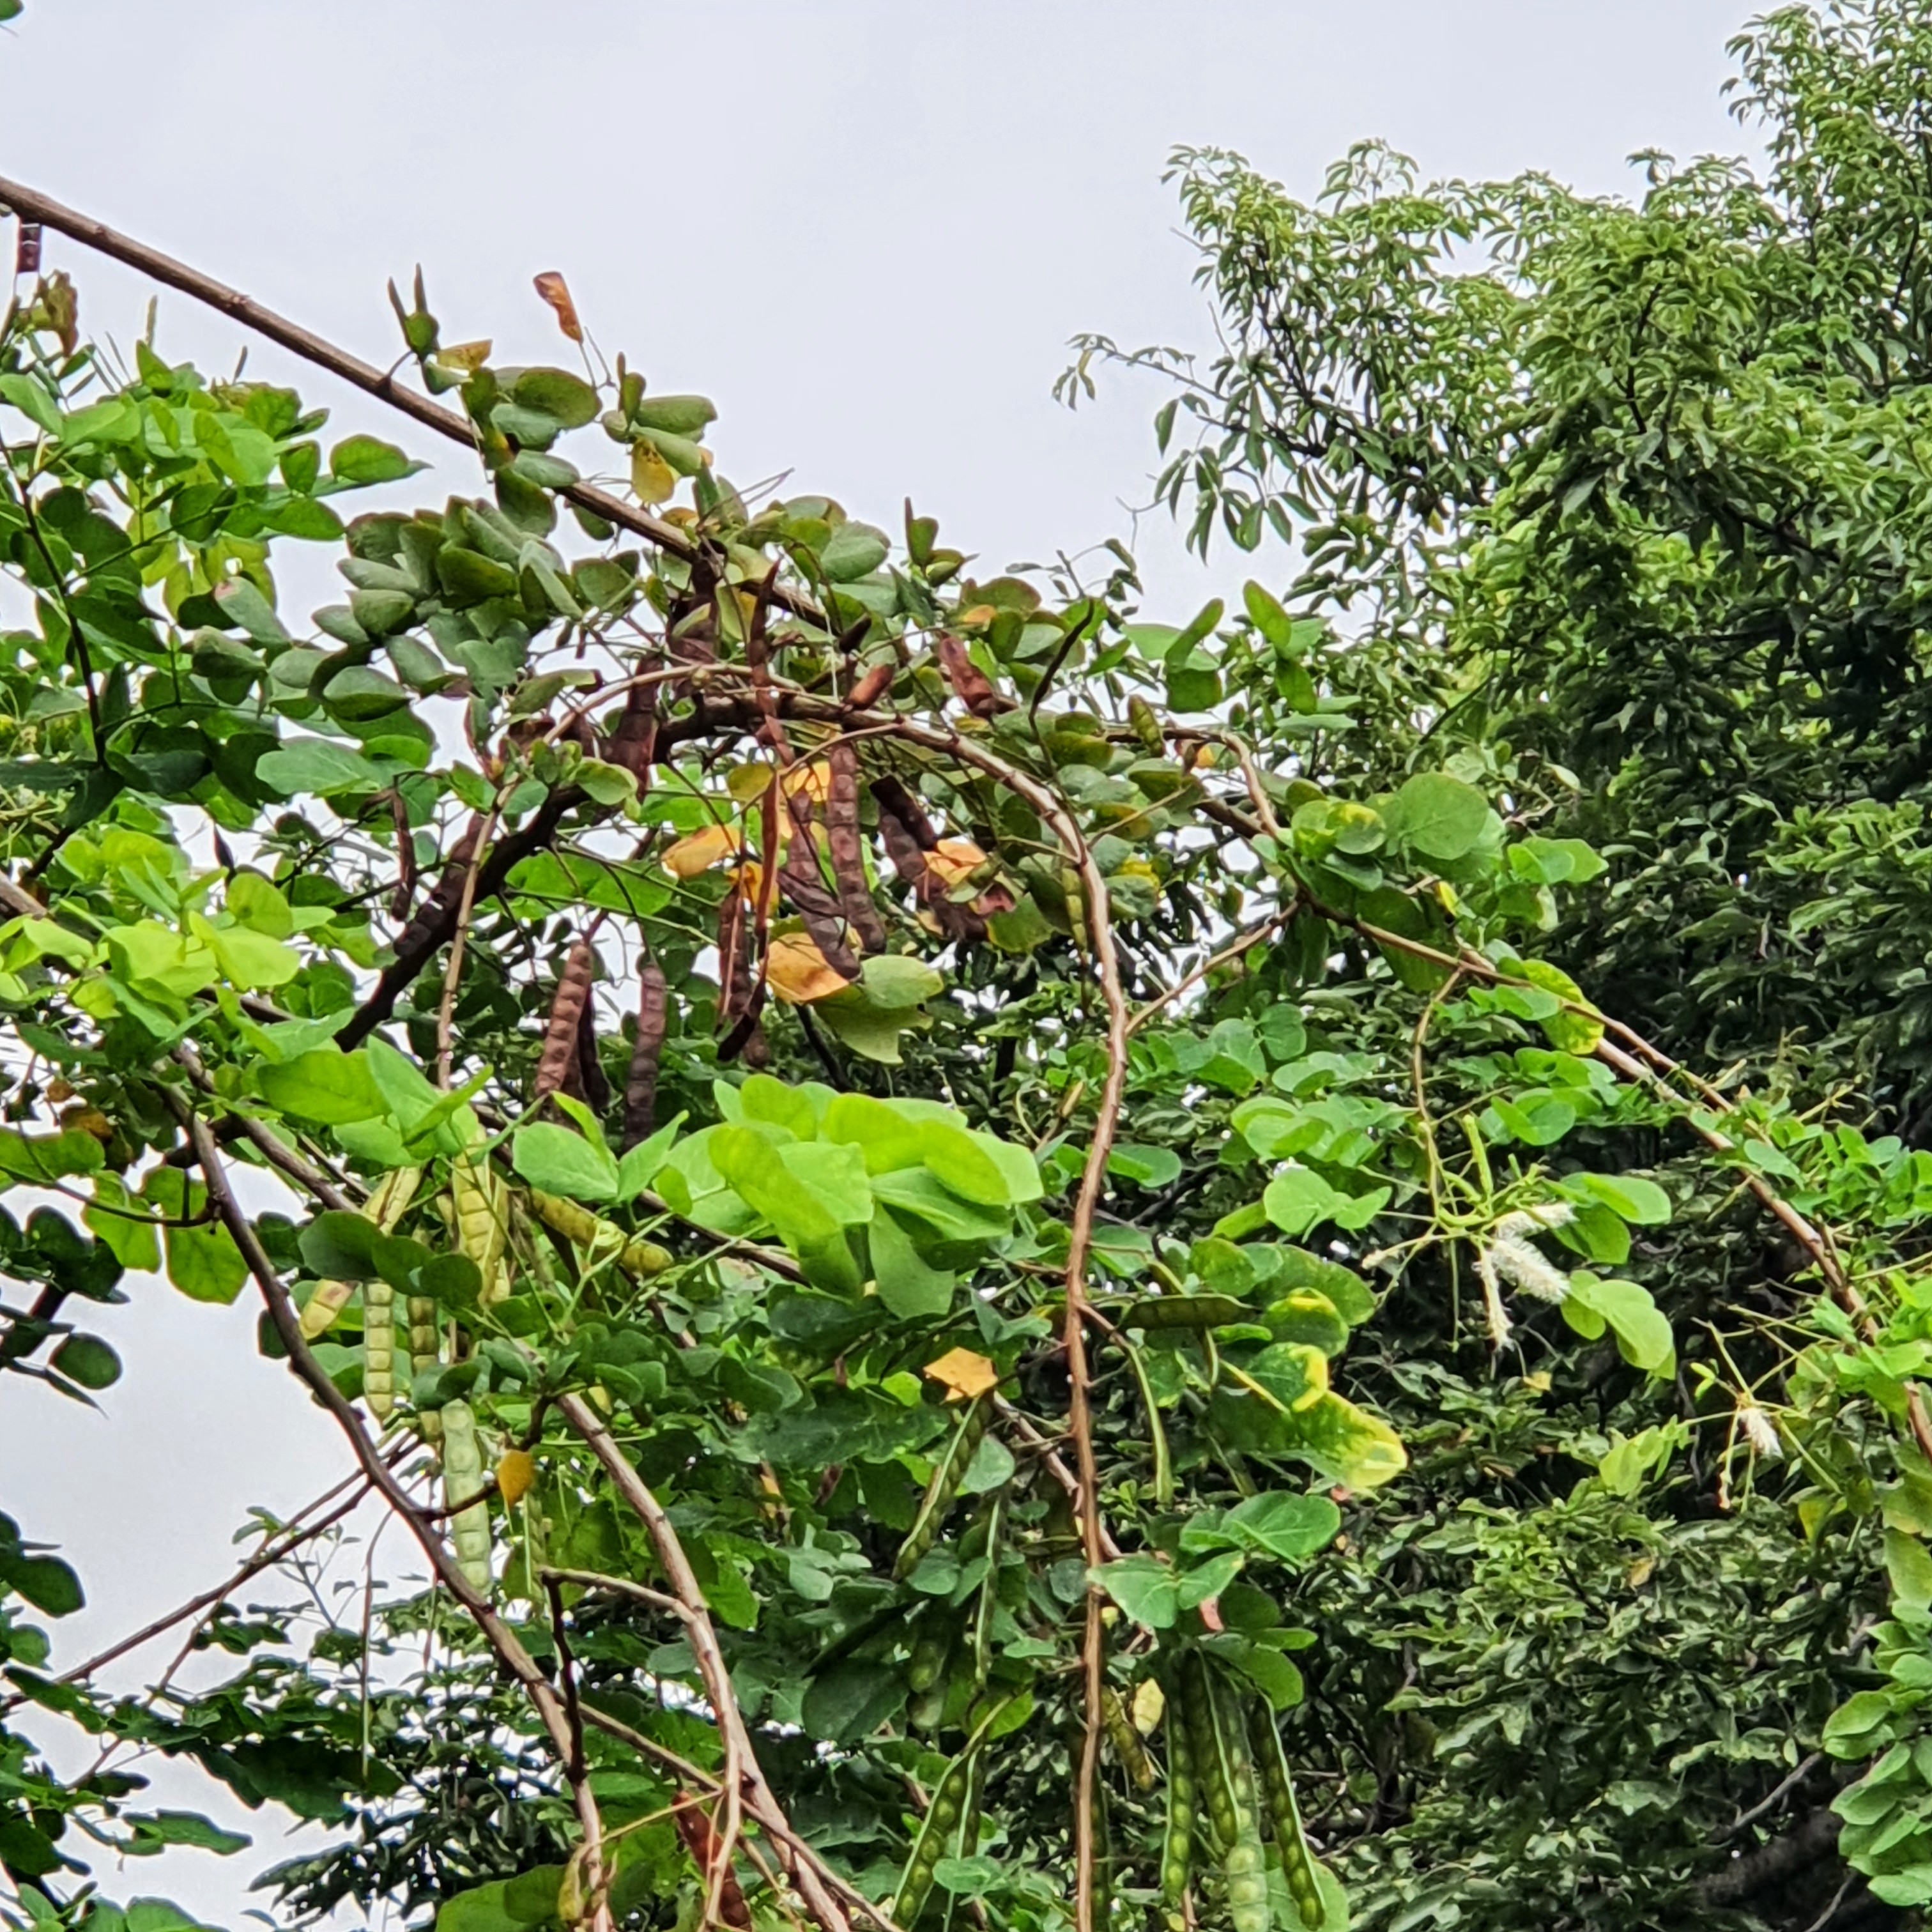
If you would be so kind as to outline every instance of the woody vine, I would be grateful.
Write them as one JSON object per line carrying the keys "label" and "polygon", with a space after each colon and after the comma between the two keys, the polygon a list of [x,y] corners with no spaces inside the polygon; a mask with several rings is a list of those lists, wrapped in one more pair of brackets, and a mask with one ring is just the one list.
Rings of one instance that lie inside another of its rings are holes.
{"label": "woody vine", "polygon": [[[393,290],[413,388],[20,183],[2,182],[23,271],[0,332],[0,538],[24,625],[5,633],[0,994],[13,1054],[0,1167],[42,1204],[4,1221],[0,1361],[28,1400],[112,1402],[117,1282],[155,1269],[195,1300],[260,1299],[262,1345],[340,1426],[350,1474],[202,1597],[93,1660],[58,1643],[82,1588],[26,1496],[0,1522],[0,1848],[18,1924],[165,1932],[172,1907],[110,1900],[89,1868],[173,1842],[241,1849],[207,1820],[143,1808],[138,1763],[164,1753],[334,1829],[267,1881],[296,1914],[390,1901],[450,1932],[586,1925],[1343,1927],[1454,1897],[1382,1863],[1385,1777],[1378,1728],[1416,1685],[1368,1684],[1363,1623],[1404,1617],[1360,1553],[1432,1484],[1475,1509],[1496,1483],[1528,1484],[1551,1520],[1633,1520],[1689,1458],[1724,1520],[1791,1517],[1880,1593],[1876,1678],[1738,1764],[1769,1790],[1811,1744],[1856,1767],[1844,1850],[1881,1902],[1932,1898],[1916,1676],[1932,1582],[1910,1502],[1931,1468],[1909,1229],[1932,1192],[1921,1155],[1688,1071],[1546,956],[1605,877],[1564,772],[1477,734],[1436,741],[1316,608],[1252,583],[1180,626],[1147,620],[1125,552],[1024,576],[988,574],[910,507],[893,536],[814,496],[758,501],[720,475],[709,404],[604,357],[560,275],[539,278],[572,366],[510,369]],[[128,261],[474,451],[478,490],[434,509],[345,512],[419,466],[269,384],[207,380],[144,338],[128,368],[87,340],[54,236]],[[1745,1214],[1792,1242],[1816,1298],[1770,1317],[1672,1320],[1658,1244]],[[418,1582],[368,1581],[353,1619],[237,1606],[278,1567],[326,1563],[348,1513],[373,1498],[414,1538]],[[110,1665],[165,1636],[241,1660],[227,1694],[104,1688]],[[1442,1427],[1478,1387],[1540,1422],[1533,1478]],[[277,555],[304,543],[338,552],[346,598],[302,621],[278,595]],[[1781,1839],[1775,1802],[1719,1852],[1665,1876],[1712,1899]],[[58,1778],[19,1726],[56,1724],[100,1739],[90,1772]],[[279,1184],[280,1211],[247,1211],[238,1168]],[[1365,729],[1405,747],[1400,772],[1358,755]],[[1453,1371],[1410,1373],[1418,1330]]]}

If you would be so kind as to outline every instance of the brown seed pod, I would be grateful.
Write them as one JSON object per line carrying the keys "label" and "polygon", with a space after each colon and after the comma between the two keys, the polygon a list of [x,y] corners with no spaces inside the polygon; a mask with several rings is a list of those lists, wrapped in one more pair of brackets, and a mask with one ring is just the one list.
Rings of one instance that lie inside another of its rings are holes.
{"label": "brown seed pod", "polygon": [[726,1064],[744,1053],[748,1064],[763,1065],[766,1051],[758,1028],[766,992],[764,979],[754,968],[751,950],[750,920],[742,890],[735,880],[728,888],[720,910],[718,945],[720,962],[720,989],[717,1018],[727,1029],[717,1048],[718,1061]]}
{"label": "brown seed pod", "polygon": [[1014,701],[1000,694],[985,674],[974,663],[963,642],[949,634],[942,634],[938,640],[937,650],[940,664],[960,701],[976,716],[987,719],[1016,707]]}
{"label": "brown seed pod", "polygon": [[464,831],[451,850],[434,887],[399,937],[394,948],[399,959],[411,957],[441,932],[442,922],[459,904],[467,874],[475,862],[484,825],[484,814],[474,813]]}
{"label": "brown seed pod", "polygon": [[830,779],[825,807],[828,851],[843,913],[866,953],[884,951],[887,937],[876,908],[866,875],[859,813],[856,752],[849,743],[836,744],[829,754]]}
{"label": "brown seed pod", "polygon": [[[708,1882],[717,1854],[718,1839],[710,1815],[696,1802],[686,1802],[674,1814],[680,1838]],[[723,1871],[718,1891],[718,1915],[726,1924],[742,1929],[751,1927],[751,1915],[738,1880],[728,1864]],[[689,1800],[690,1793],[680,1793],[681,1798]]]}
{"label": "brown seed pod", "polygon": [[538,1100],[577,1083],[572,1081],[578,1058],[579,1031],[590,991],[596,956],[587,940],[580,937],[572,942],[559,979],[537,1069],[533,1096]]}
{"label": "brown seed pod", "polygon": [[640,794],[646,789],[654,758],[657,730],[657,692],[656,686],[634,686],[628,694],[615,731],[604,746],[603,759],[631,772],[637,781]]}
{"label": "brown seed pod", "polygon": [[[896,776],[889,774],[872,779],[869,788],[880,811],[882,832],[888,815],[905,833],[917,850],[927,852],[937,848],[939,835],[917,797]],[[902,876],[909,877],[901,866]]]}
{"label": "brown seed pod", "polygon": [[658,1066],[667,1018],[667,983],[662,970],[653,962],[646,962],[640,970],[639,1000],[634,1042],[625,1090],[622,1144],[625,1152],[649,1136],[653,1124]]}
{"label": "brown seed pod", "polygon": [[399,788],[392,787],[390,796],[398,861],[398,878],[389,904],[392,919],[400,923],[407,919],[414,898],[416,880],[413,836],[409,821],[407,809]]}
{"label": "brown seed pod", "polygon": [[586,1103],[600,1115],[608,1107],[612,1095],[610,1084],[603,1066],[597,1036],[594,1000],[586,999],[579,1021],[574,1070],[576,1083]]}
{"label": "brown seed pod", "polygon": [[862,710],[872,707],[886,695],[892,682],[897,666],[889,659],[868,669],[851,686],[845,701],[848,709]]}
{"label": "brown seed pod", "polygon": [[810,937],[829,966],[849,981],[858,979],[860,968],[844,937],[842,899],[825,884],[819,865],[809,800],[801,790],[791,794],[788,804],[794,830],[779,877],[786,895],[800,914]]}
{"label": "brown seed pod", "polygon": [[880,836],[897,874],[912,889],[916,904],[930,914],[946,938],[964,944],[976,944],[986,938],[986,920],[970,906],[953,902],[924,856],[939,845],[938,836],[920,804],[898,780],[889,777],[874,780],[871,788],[878,806]]}

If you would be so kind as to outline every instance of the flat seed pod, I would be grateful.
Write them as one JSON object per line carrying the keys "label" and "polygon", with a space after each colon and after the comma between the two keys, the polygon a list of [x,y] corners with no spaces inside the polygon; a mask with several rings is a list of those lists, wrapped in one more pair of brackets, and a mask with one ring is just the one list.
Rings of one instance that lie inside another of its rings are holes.
{"label": "flat seed pod", "polygon": [[667,1020],[667,985],[662,970],[653,962],[647,962],[640,968],[638,1006],[634,1041],[625,1090],[622,1147],[626,1152],[648,1137],[653,1126],[658,1069]]}
{"label": "flat seed pod", "polygon": [[[443,1444],[443,1494],[446,1508],[477,1497],[484,1487],[483,1458],[474,1414],[468,1402],[458,1400],[445,1405],[442,1412]],[[487,1501],[477,1500],[456,1510],[450,1519],[450,1539],[459,1568],[472,1588],[487,1597],[491,1588],[490,1522]]]}
{"label": "flat seed pod", "polygon": [[[856,756],[850,743],[836,743],[826,757],[830,774],[825,807],[828,854],[842,909],[865,953],[884,951],[888,941],[866,878],[858,805]],[[890,676],[891,665],[880,667]]]}
{"label": "flat seed pod", "polygon": [[587,940],[580,936],[572,943],[559,978],[538,1060],[533,1096],[539,1102],[550,1094],[566,1089],[577,1062],[580,1024],[589,998],[596,962],[595,952]]}

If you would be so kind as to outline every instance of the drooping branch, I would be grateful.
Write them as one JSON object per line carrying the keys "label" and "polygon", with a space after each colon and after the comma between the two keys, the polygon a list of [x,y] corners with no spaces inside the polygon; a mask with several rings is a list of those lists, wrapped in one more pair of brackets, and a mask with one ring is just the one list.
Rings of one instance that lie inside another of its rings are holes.
{"label": "drooping branch", "polygon": [[440,1582],[469,1616],[503,1667],[524,1688],[566,1773],[585,1841],[590,1895],[598,1900],[592,1921],[596,1932],[611,1932],[608,1904],[604,1900],[602,1816],[586,1774],[573,1774],[573,1736],[567,1712],[559,1695],[514,1634],[470,1582],[442,1538],[417,1508],[351,1406],[316,1360],[302,1331],[292,1301],[230,1186],[221,1156],[204,1118],[184,1107],[182,1112],[218,1216],[235,1241],[267,1306],[273,1326],[296,1372],[342,1430],[368,1481],[411,1530]]}

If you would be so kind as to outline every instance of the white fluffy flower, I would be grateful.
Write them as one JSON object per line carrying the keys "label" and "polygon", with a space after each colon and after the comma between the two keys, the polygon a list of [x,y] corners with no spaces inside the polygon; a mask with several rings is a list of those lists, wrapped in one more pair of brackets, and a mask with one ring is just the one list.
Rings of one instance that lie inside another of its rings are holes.
{"label": "white fluffy flower", "polygon": [[1767,1461],[1781,1461],[1784,1452],[1777,1429],[1763,1409],[1748,1401],[1738,1405],[1737,1420],[1742,1433],[1754,1453]]}
{"label": "white fluffy flower", "polygon": [[1570,1292],[1568,1276],[1518,1234],[1505,1232],[1499,1225],[1487,1251],[1487,1258],[1495,1272],[1514,1287],[1541,1300],[1561,1304]]}
{"label": "white fluffy flower", "polygon": [[1570,1203],[1559,1201],[1543,1203],[1530,1208],[1514,1211],[1502,1217],[1493,1230],[1494,1237],[1499,1239],[1518,1239],[1534,1232],[1550,1231],[1566,1226],[1574,1220],[1575,1209]]}
{"label": "white fluffy flower", "polygon": [[1476,1269],[1483,1288],[1485,1312],[1492,1346],[1499,1351],[1509,1344],[1512,1333],[1511,1325],[1502,1298],[1496,1270],[1488,1252],[1478,1250],[1475,1257]]}

